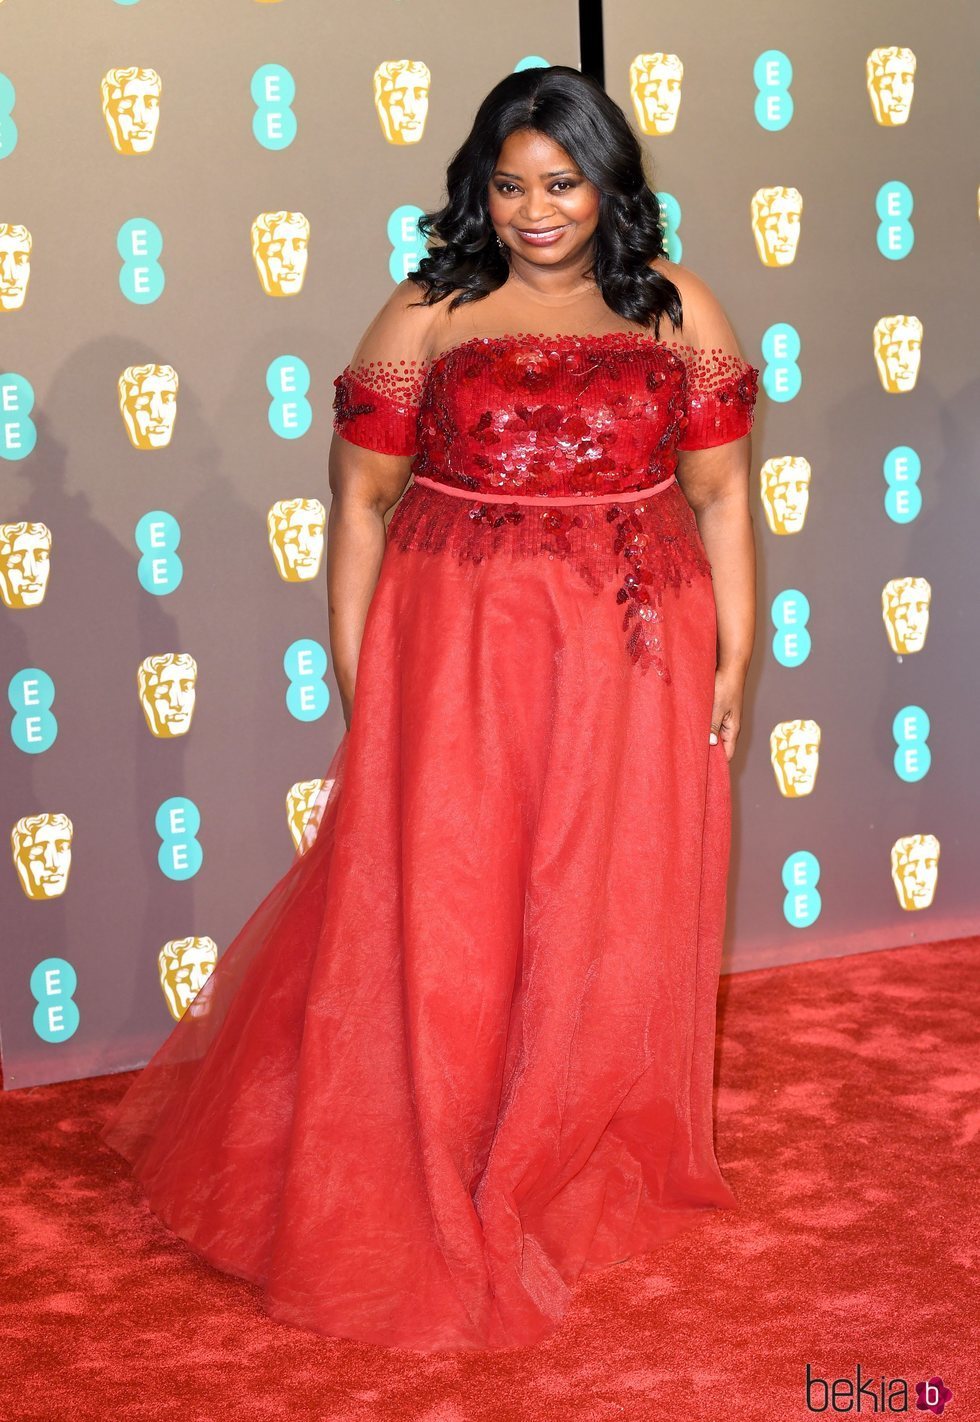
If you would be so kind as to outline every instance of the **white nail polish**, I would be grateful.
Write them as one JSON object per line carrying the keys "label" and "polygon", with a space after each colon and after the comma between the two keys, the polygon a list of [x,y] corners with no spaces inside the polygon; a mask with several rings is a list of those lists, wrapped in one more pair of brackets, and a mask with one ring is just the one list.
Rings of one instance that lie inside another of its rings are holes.
{"label": "white nail polish", "polygon": [[709,740],[710,744],[716,744],[718,740],[717,733],[711,732],[709,736]]}

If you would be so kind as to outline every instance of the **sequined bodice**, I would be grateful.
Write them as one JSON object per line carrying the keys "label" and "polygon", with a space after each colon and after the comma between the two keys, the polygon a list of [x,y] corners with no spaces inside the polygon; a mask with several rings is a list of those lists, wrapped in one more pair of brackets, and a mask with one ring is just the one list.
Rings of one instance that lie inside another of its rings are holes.
{"label": "sequined bodice", "polygon": [[420,405],[418,451],[413,471],[468,489],[556,495],[618,491],[655,484],[674,470],[676,441],[685,423],[684,363],[663,345],[619,334],[602,338],[477,338],[454,347],[431,365]]}
{"label": "sequined bodice", "polygon": [[391,555],[451,557],[464,564],[546,557],[575,572],[596,594],[604,589],[621,606],[625,651],[641,672],[652,668],[668,683],[671,675],[662,634],[664,593],[712,573],[694,514],[675,477],[678,452],[719,446],[747,434],[753,422],[759,372],[732,350],[695,348],[630,331],[588,335],[517,334],[476,336],[427,359],[366,357],[348,366],[335,381],[335,429],[350,442],[381,453],[412,457],[413,479],[388,524],[387,547]]}
{"label": "sequined bodice", "polygon": [[724,442],[749,424],[756,394],[758,371],[739,357],[655,339],[646,333],[626,331],[592,335],[548,335],[528,333],[475,337],[446,350],[432,361],[370,362],[337,377],[337,428],[357,443],[359,418],[384,413],[390,427],[391,452],[413,450],[413,472],[468,490],[554,495],[622,492],[653,485],[673,474],[678,448]]}

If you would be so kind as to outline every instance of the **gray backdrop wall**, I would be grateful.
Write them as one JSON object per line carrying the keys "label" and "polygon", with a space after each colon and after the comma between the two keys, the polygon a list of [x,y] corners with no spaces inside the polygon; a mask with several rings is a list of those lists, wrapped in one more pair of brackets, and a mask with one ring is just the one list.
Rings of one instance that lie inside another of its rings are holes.
{"label": "gray backdrop wall", "polygon": [[[344,727],[328,656],[323,536],[333,385],[368,318],[420,254],[413,219],[441,199],[445,165],[490,86],[519,63],[579,63],[577,6],[567,0],[452,7],[425,0],[372,0],[353,9],[306,0],[136,1],[0,0],[0,675],[11,708],[3,752],[0,816],[10,843],[3,892],[0,1040],[6,1089],[139,1066],[166,1035],[196,982],[292,859],[304,792],[323,774]],[[758,646],[734,777],[737,816],[728,953],[730,970],[975,931],[980,899],[972,872],[974,620],[969,596],[977,520],[974,325],[964,314],[977,233],[972,17],[957,4],[928,19],[910,4],[867,4],[853,21],[838,2],[793,16],[778,4],[659,6],[619,0],[606,6],[606,84],[644,136],[654,188],[665,197],[672,253],[713,285],[764,382],[752,466],[761,565]]]}
{"label": "gray backdrop wall", "polygon": [[975,622],[980,433],[976,348],[977,162],[980,98],[974,79],[980,12],[964,0],[925,9],[907,0],[797,7],[766,0],[735,8],[707,2],[673,6],[618,0],[605,6],[605,87],[643,129],[658,189],[676,201],[675,256],[711,281],[725,303],[747,358],[760,367],[764,392],[753,437],[753,493],[760,560],[757,640],[734,776],[735,814],[727,961],[735,970],[976,933],[980,917],[975,846],[977,774],[972,706],[980,689]]}

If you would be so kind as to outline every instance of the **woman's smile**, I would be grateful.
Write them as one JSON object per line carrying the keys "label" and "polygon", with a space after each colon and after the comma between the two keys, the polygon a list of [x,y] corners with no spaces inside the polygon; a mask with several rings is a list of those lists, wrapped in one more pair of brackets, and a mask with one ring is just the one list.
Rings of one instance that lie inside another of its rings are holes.
{"label": "woman's smile", "polygon": [[571,224],[566,223],[560,225],[539,229],[523,229],[519,227],[514,228],[521,239],[535,246],[542,246],[549,245],[561,239]]}

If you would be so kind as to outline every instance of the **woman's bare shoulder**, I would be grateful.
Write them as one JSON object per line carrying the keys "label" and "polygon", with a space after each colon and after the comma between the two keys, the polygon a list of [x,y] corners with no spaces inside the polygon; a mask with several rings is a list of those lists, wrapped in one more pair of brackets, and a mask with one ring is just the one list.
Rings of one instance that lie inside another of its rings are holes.
{"label": "woman's bare shoulder", "polygon": [[358,359],[380,359],[389,363],[408,360],[414,363],[424,363],[431,343],[433,331],[438,320],[438,306],[425,305],[424,300],[424,288],[407,277],[395,285],[371,319],[359,343],[357,354]]}
{"label": "woman's bare shoulder", "polygon": [[424,303],[426,287],[407,278],[396,288],[391,299],[403,310],[412,310],[411,320],[420,333],[419,340],[424,346],[427,360],[431,360],[460,337],[457,328],[462,327],[469,329],[468,321],[460,316],[461,311],[469,315],[467,303],[454,311],[450,309],[453,301],[464,289],[458,288],[450,291],[431,303]]}
{"label": "woman's bare shoulder", "polygon": [[699,329],[706,337],[718,329],[719,325],[727,325],[727,319],[719,301],[706,281],[690,268],[663,258],[657,258],[650,261],[648,265],[671,281],[676,287],[681,298],[684,316],[679,338],[687,341],[692,345],[697,345]]}
{"label": "woman's bare shoulder", "polygon": [[410,278],[406,278],[395,285],[381,309],[389,318],[411,326],[417,331],[427,330],[435,321],[438,310],[438,303],[430,305],[425,303],[425,288]]}

